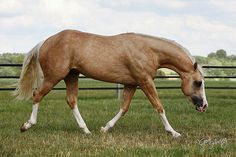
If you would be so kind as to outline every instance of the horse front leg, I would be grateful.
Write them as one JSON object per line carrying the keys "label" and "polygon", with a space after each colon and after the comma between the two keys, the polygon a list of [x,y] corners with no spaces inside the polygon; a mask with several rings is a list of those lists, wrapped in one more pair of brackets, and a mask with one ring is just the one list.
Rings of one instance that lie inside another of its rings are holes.
{"label": "horse front leg", "polygon": [[131,102],[131,100],[135,92],[137,87],[135,86],[130,86],[126,85],[124,86],[123,97],[123,101],[122,106],[119,111],[113,119],[112,119],[107,123],[105,127],[101,127],[101,132],[106,132],[115,125],[115,124],[121,117],[125,115],[125,114],[128,110]]}
{"label": "horse front leg", "polygon": [[151,103],[156,110],[159,114],[161,120],[164,126],[166,131],[171,133],[173,137],[177,137],[181,136],[181,134],[175,131],[170,124],[167,119],[165,113],[164,109],[157,94],[157,93],[154,82],[152,79],[149,79],[142,84],[140,86],[143,91],[148,98]]}

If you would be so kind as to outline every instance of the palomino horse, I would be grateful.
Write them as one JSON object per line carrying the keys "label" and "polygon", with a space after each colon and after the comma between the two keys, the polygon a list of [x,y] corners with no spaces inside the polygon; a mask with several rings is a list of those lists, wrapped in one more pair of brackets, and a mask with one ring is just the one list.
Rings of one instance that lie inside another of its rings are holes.
{"label": "palomino horse", "polygon": [[168,68],[177,72],[180,76],[182,80],[182,91],[196,107],[197,110],[201,112],[205,111],[208,105],[205,94],[204,87],[204,77],[201,69],[190,55],[187,50],[175,42],[170,40],[139,34],[129,33],[112,36],[103,36],[72,30],[66,30],[52,36],[45,41],[38,44],[31,50],[25,58],[22,71],[17,90],[15,92],[17,98],[22,99],[32,97],[33,101],[32,113],[30,119],[21,126],[21,131],[27,131],[32,125],[36,124],[38,108],[40,102],[43,98],[59,81],[64,80],[67,88],[67,101],[79,126],[82,128],[85,133],[90,133],[77,107],[78,77],[80,73],[88,77],[103,81],[124,84],[123,103],[117,115],[104,126],[101,129],[102,132],[106,132],[128,111],[131,100],[136,90],[137,86],[141,88],[155,109],[159,114],[166,131],[170,132],[175,138],[181,135],[173,129],[167,120],[164,109],[160,101],[155,87],[154,80],[158,68]]}

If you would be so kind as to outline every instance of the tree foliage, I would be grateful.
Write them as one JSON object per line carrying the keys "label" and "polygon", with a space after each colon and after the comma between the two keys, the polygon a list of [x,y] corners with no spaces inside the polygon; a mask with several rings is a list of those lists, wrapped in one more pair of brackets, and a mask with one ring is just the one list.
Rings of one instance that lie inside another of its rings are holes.
{"label": "tree foliage", "polygon": [[[198,63],[202,65],[206,65],[221,66],[236,66],[236,57],[235,55],[227,56],[227,52],[225,50],[221,49],[220,49],[215,52],[215,53],[213,52],[208,54],[208,57],[204,57],[198,56],[195,57]],[[236,70],[234,69],[204,69],[205,75],[212,76],[236,76]]]}
{"label": "tree foliage", "polygon": [[[5,54],[0,54],[0,63],[3,64],[18,64],[23,63],[24,58],[24,54],[16,53],[10,54],[12,53],[3,53]],[[16,76],[20,75],[21,68],[19,67],[0,67],[0,75],[3,76]]]}
{"label": "tree foliage", "polygon": [[221,49],[220,49],[216,51],[216,57],[219,58],[226,58],[227,56],[227,54],[225,50]]}
{"label": "tree foliage", "polygon": [[212,52],[208,54],[208,57],[211,58],[215,58],[222,59],[227,58],[227,53],[224,49],[220,49],[215,52]]}

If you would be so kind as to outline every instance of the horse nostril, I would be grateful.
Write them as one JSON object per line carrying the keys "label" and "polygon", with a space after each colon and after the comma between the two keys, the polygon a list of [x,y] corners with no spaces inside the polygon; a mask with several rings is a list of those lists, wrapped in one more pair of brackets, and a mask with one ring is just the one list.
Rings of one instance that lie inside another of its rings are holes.
{"label": "horse nostril", "polygon": [[204,110],[207,106],[206,103],[203,107]]}

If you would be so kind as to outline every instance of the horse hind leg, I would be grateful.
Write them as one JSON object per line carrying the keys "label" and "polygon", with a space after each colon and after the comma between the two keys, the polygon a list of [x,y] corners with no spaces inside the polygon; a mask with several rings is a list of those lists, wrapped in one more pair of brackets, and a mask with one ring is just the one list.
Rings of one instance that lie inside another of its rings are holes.
{"label": "horse hind leg", "polygon": [[69,106],[72,110],[74,116],[80,128],[84,129],[83,130],[86,134],[90,134],[91,133],[87,127],[85,122],[84,121],[78,109],[77,104],[78,86],[78,76],[79,74],[75,72],[71,71],[65,78],[64,80],[66,85],[67,91],[67,102]]}
{"label": "horse hind leg", "polygon": [[44,80],[40,88],[37,90],[33,92],[33,101],[32,112],[30,118],[27,122],[23,123],[20,129],[21,131],[22,132],[26,131],[30,128],[37,123],[37,115],[40,101],[41,101],[46,94],[50,92],[53,87],[58,81],[52,81]]}
{"label": "horse hind leg", "polygon": [[115,117],[108,122],[105,127],[101,127],[101,132],[105,133],[106,132],[115,125],[115,124],[121,117],[125,115],[125,114],[128,110],[131,102],[131,100],[135,92],[137,87],[135,86],[127,86],[127,84],[124,88],[123,97],[123,102],[122,107],[121,107],[119,112],[117,113]]}

